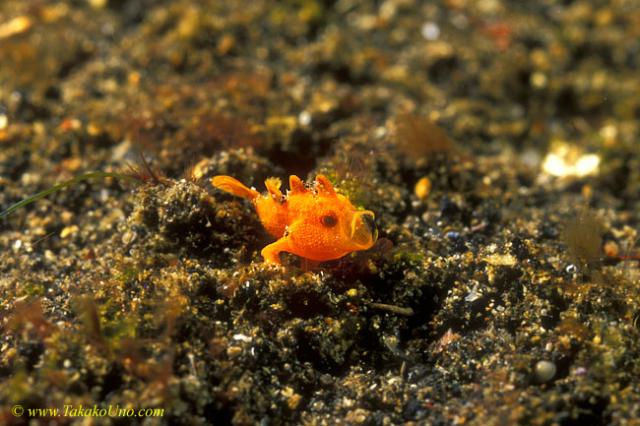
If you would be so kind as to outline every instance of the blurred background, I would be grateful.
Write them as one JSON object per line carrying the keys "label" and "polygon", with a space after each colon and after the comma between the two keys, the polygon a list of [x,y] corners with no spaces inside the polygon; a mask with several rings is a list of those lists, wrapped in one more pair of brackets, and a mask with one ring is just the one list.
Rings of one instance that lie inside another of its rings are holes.
{"label": "blurred background", "polygon": [[[0,218],[0,423],[22,424],[34,415],[16,416],[11,407],[42,408],[74,404],[166,409],[163,418],[136,420],[145,424],[398,424],[406,422],[437,424],[636,425],[640,414],[640,346],[637,230],[640,222],[640,5],[639,0],[438,0],[248,0],[4,0],[0,2],[0,210],[56,184],[80,177],[64,190]],[[217,174],[231,175],[261,190],[267,176],[312,178],[323,172],[356,206],[374,211],[381,239],[375,248],[323,266],[321,271],[301,273],[294,258],[285,258],[286,271],[265,268],[258,253],[270,241],[250,206],[213,190],[208,179]],[[80,420],[48,416],[55,425]],[[92,171],[114,174],[109,177],[85,178]]]}

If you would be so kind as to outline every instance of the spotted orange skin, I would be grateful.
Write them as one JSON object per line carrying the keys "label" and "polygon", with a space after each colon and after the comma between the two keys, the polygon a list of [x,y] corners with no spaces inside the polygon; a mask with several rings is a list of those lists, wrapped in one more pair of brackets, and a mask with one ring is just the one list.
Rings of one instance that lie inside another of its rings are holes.
{"label": "spotted orange skin", "polygon": [[212,179],[213,186],[225,191],[251,200],[265,229],[278,240],[264,248],[261,253],[267,263],[281,264],[279,254],[285,251],[313,261],[319,262],[337,259],[354,251],[365,250],[373,246],[377,238],[377,232],[373,221],[374,215],[371,211],[357,210],[345,196],[336,193],[330,181],[322,175],[318,175],[312,187],[308,189],[297,176],[293,175],[289,178],[290,190],[285,194],[280,193],[280,180],[272,178],[266,180],[267,193],[261,194],[229,176],[217,176]]}

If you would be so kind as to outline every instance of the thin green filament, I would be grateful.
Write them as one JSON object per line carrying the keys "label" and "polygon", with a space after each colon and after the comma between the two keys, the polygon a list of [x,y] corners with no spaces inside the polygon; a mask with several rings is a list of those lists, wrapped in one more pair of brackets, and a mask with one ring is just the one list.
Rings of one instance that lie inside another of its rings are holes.
{"label": "thin green filament", "polygon": [[96,171],[77,176],[72,179],[55,185],[47,189],[37,193],[14,204],[0,214],[0,220],[17,210],[41,199],[49,195],[57,192],[86,180],[94,179],[115,178],[137,181],[138,179],[132,176],[123,173],[105,172]]}

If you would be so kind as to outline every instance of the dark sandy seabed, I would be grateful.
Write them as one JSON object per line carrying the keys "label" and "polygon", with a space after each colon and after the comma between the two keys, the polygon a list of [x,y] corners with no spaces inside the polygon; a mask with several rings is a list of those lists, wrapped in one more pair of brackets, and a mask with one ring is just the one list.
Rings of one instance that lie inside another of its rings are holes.
{"label": "dark sandy seabed", "polygon": [[[113,178],[87,180],[23,208],[0,220],[0,424],[24,424],[28,416],[14,417],[11,407],[43,408],[67,405],[165,408],[163,418],[32,418],[33,424],[211,424],[639,425],[640,412],[640,300],[637,233],[640,228],[640,4],[637,0],[577,1],[448,0],[423,3],[411,0],[167,1],[136,0],[0,1],[0,208],[88,171],[129,172],[137,181]],[[209,177],[225,173],[261,189],[267,176],[312,178],[324,172],[355,205],[375,211],[381,239],[374,248],[304,272],[295,256],[284,256],[285,268],[263,266],[259,250],[271,241],[248,203],[211,188]]]}

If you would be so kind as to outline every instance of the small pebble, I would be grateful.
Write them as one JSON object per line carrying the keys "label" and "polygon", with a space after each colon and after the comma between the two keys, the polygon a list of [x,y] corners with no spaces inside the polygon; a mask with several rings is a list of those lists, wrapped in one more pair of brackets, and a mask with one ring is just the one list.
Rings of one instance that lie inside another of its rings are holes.
{"label": "small pebble", "polygon": [[475,284],[471,291],[465,296],[465,301],[470,303],[475,301],[482,297],[482,293],[478,290],[478,286],[479,285]]}
{"label": "small pebble", "polygon": [[534,371],[535,378],[537,382],[541,383],[545,383],[551,380],[555,377],[557,371],[557,367],[554,363],[550,361],[543,360],[536,363]]}
{"label": "small pebble", "polygon": [[310,113],[307,111],[303,111],[299,114],[298,119],[298,123],[302,126],[307,126],[311,124],[312,117]]}
{"label": "small pebble", "polygon": [[60,238],[64,239],[75,234],[79,231],[79,227],[76,225],[71,225],[71,226],[64,227],[60,233]]}
{"label": "small pebble", "polygon": [[122,236],[121,240],[123,244],[127,245],[132,243],[136,239],[137,235],[135,232],[130,231],[126,231]]}
{"label": "small pebble", "polygon": [[19,16],[14,18],[7,22],[0,23],[0,39],[4,39],[24,32],[30,29],[32,25],[32,20],[27,16]]}
{"label": "small pebble", "polygon": [[547,77],[544,73],[540,72],[534,72],[531,76],[530,81],[531,85],[535,88],[539,89],[543,88],[547,85],[547,81],[548,81]]}
{"label": "small pebble", "polygon": [[251,342],[252,340],[253,339],[249,336],[248,336],[241,334],[234,334],[233,337],[234,340],[238,341],[247,342]]}
{"label": "small pebble", "polygon": [[438,25],[432,22],[426,22],[421,28],[421,35],[427,40],[431,41],[436,40],[439,38],[440,32]]}
{"label": "small pebble", "polygon": [[227,354],[231,359],[238,357],[242,352],[242,348],[238,346],[231,346],[227,348]]}
{"label": "small pebble", "polygon": [[456,240],[460,238],[460,233],[455,231],[450,231],[445,234],[445,237],[450,240]]}
{"label": "small pebble", "polygon": [[618,257],[620,252],[618,244],[615,241],[609,240],[604,244],[603,249],[604,253],[609,257]]}
{"label": "small pebble", "polygon": [[582,367],[577,367],[574,371],[574,375],[579,376],[584,376],[587,372],[586,368]]}
{"label": "small pebble", "polygon": [[416,184],[414,190],[415,194],[418,198],[423,200],[427,198],[431,191],[432,185],[430,179],[427,177],[422,177]]}

